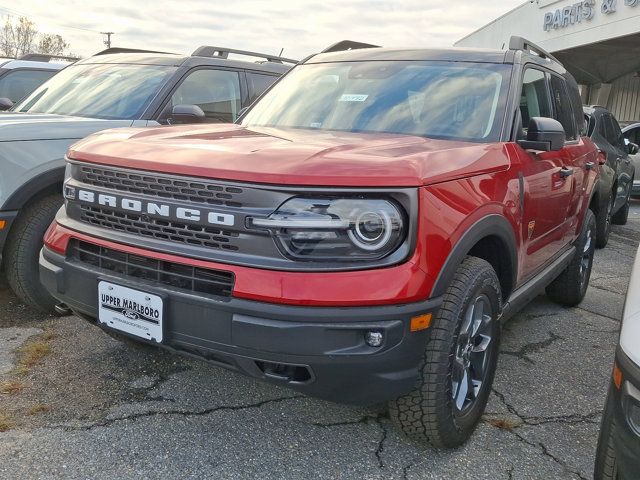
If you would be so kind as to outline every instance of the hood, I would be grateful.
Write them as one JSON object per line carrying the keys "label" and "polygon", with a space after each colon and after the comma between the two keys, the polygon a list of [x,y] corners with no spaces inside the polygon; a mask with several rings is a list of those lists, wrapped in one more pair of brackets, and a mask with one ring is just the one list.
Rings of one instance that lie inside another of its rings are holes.
{"label": "hood", "polygon": [[416,186],[508,168],[509,161],[504,144],[479,144],[429,139],[413,136],[389,134],[332,132],[294,129],[244,128],[237,125],[217,125],[143,128],[101,132],[75,144],[69,152],[69,158],[90,162],[130,168],[209,178],[272,184],[325,186]]}
{"label": "hood", "polygon": [[109,120],[69,116],[49,114],[21,113],[7,112],[9,113],[0,113],[0,142],[40,140],[75,139],[79,139],[103,129],[121,127],[127,127],[132,125],[132,120]]}

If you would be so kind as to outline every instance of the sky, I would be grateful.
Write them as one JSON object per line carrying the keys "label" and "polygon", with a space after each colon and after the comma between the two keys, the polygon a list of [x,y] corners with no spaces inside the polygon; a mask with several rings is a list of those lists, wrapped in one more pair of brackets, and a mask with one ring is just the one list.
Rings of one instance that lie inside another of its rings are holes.
{"label": "sky", "polygon": [[298,59],[318,51],[335,42],[346,39],[393,47],[448,47],[462,37],[521,4],[524,0],[493,0],[488,2],[479,0],[297,0],[157,0],[153,1],[131,0],[0,0],[0,15],[27,16],[44,32],[61,34],[71,45],[71,52],[87,57],[103,48],[101,31],[113,31],[112,44],[119,47],[142,48],[188,54],[204,44],[256,51],[273,54],[284,48],[283,56]]}

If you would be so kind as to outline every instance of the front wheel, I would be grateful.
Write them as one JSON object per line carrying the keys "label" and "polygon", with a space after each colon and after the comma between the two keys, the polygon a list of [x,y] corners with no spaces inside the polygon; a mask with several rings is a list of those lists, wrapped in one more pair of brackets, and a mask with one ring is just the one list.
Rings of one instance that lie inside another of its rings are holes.
{"label": "front wheel", "polygon": [[603,248],[607,245],[611,230],[612,220],[612,215],[614,204],[614,195],[610,194],[609,198],[606,205],[600,207],[596,217],[596,248]]}
{"label": "front wheel", "polygon": [[39,280],[39,254],[43,244],[43,237],[45,233],[63,202],[61,195],[56,194],[43,197],[24,207],[10,230],[5,249],[6,261],[5,269],[8,282],[13,291],[23,302],[47,313],[55,313],[54,306],[58,303],[48,292]]}
{"label": "front wheel", "polygon": [[605,409],[602,419],[596,454],[594,473],[594,480],[618,480],[617,467],[617,457],[614,442],[614,434],[616,427],[613,408],[614,397],[612,393],[612,387],[610,387],[606,402]]}
{"label": "front wheel", "polygon": [[391,420],[408,436],[437,448],[453,448],[465,442],[473,432],[485,408],[488,399],[496,368],[500,333],[499,316],[501,309],[501,288],[495,271],[489,263],[479,258],[467,257],[458,268],[452,282],[444,296],[443,303],[429,329],[423,357],[419,369],[419,379],[413,391],[406,395],[390,402],[389,408]]}
{"label": "front wheel", "polygon": [[547,295],[554,301],[562,305],[572,307],[578,305],[583,299],[586,293],[589,283],[592,268],[595,249],[596,223],[595,216],[591,210],[587,210],[583,224],[582,231],[578,239],[574,244],[576,249],[574,256],[570,264],[566,268],[546,289]]}
{"label": "front wheel", "polygon": [[615,214],[612,218],[612,222],[617,225],[625,225],[627,224],[630,206],[631,189],[634,181],[632,181],[624,204]]}

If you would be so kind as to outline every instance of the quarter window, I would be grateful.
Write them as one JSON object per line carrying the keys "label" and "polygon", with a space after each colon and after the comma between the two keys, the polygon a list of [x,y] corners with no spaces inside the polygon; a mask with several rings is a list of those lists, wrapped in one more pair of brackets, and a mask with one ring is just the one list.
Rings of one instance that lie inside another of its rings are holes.
{"label": "quarter window", "polygon": [[203,111],[209,122],[216,123],[230,123],[234,122],[241,108],[239,76],[237,72],[221,70],[201,69],[193,72],[184,80],[171,97],[171,107],[178,105],[198,105]]}
{"label": "quarter window", "polygon": [[552,100],[554,105],[555,114],[554,118],[560,122],[563,126],[566,134],[566,140],[577,140],[577,134],[574,115],[571,103],[564,80],[552,74],[551,79]]}

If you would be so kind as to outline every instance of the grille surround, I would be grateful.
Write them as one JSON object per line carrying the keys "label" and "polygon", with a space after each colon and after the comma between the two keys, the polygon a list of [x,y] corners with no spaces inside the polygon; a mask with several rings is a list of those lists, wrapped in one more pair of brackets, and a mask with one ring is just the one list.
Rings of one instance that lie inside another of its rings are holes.
{"label": "grille surround", "polygon": [[146,237],[196,246],[231,251],[238,251],[239,247],[233,244],[233,240],[241,236],[238,232],[221,229],[213,227],[153,218],[141,214],[120,212],[115,210],[94,206],[80,205],[81,221],[100,227]]}
{"label": "grille surround", "polygon": [[224,206],[238,208],[244,207],[240,197],[244,192],[243,188],[187,178],[173,178],[155,173],[151,174],[141,171],[136,173],[125,170],[117,170],[110,168],[103,168],[91,165],[82,165],[79,169],[79,180],[88,185],[136,195],[145,195],[170,200],[195,203],[201,205]]}
{"label": "grille surround", "polygon": [[179,263],[166,261],[128,253],[104,247],[80,240],[72,239],[69,244],[67,251],[67,257],[70,261],[88,265],[113,274],[121,275],[125,278],[141,280],[192,293],[209,295],[217,297],[230,298],[232,294],[235,282],[235,276],[233,272],[201,268]]}

